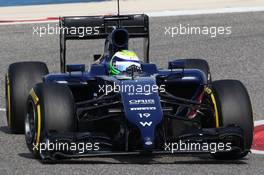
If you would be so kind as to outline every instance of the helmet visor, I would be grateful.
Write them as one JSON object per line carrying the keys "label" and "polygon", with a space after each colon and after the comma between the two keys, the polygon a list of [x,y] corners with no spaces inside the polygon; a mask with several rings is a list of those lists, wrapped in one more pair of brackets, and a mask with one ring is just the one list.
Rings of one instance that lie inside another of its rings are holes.
{"label": "helmet visor", "polygon": [[140,67],[140,64],[138,62],[132,61],[116,61],[115,64],[115,68],[120,71],[122,71],[120,72],[124,71],[129,67],[133,65]]}

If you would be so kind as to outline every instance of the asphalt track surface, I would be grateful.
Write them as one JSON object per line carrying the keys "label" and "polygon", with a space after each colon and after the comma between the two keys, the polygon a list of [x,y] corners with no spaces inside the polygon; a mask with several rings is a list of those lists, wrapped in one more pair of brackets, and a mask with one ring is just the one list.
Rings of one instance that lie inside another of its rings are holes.
{"label": "asphalt track surface", "polygon": [[[151,61],[162,67],[167,67],[167,61],[176,58],[205,58],[210,63],[213,79],[237,79],[243,82],[248,89],[251,98],[254,111],[254,120],[259,120],[264,119],[263,97],[264,93],[263,89],[264,81],[263,77],[264,73],[264,12],[259,12],[255,13],[244,13],[188,16],[174,17],[151,18],[150,22],[151,34]],[[238,161],[216,161],[207,156],[196,157],[179,156],[145,157],[129,156],[125,157],[103,158],[92,158],[75,161],[68,161],[50,165],[43,164],[37,160],[33,159],[26,146],[23,135],[13,135],[9,134],[6,124],[5,112],[1,111],[0,116],[0,174],[102,174],[216,174],[264,174],[263,161],[264,163],[264,155],[251,154],[242,160]],[[27,24],[21,25],[0,26],[0,68],[1,74],[0,107],[5,107],[4,92],[4,74],[9,64],[17,61],[28,60],[38,60],[46,62],[51,72],[59,71],[59,44],[58,35],[51,35],[40,38],[39,36],[33,35],[33,26],[44,26],[47,24]],[[185,35],[172,38],[164,34],[165,30],[164,27],[180,25],[179,23],[192,26],[232,26],[232,35],[223,35],[212,38],[210,36],[192,35]],[[93,54],[102,52],[103,41],[74,41],[69,44],[68,60],[72,63],[85,63],[88,67],[91,62]],[[132,46],[137,50],[142,45],[132,41]]]}

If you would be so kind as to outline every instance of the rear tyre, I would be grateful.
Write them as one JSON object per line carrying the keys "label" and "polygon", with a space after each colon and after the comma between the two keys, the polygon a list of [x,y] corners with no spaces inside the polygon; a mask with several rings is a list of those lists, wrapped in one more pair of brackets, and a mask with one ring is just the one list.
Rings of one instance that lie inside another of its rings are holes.
{"label": "rear tyre", "polygon": [[14,63],[9,66],[8,71],[6,75],[6,90],[5,88],[6,94],[6,113],[8,126],[12,133],[20,134],[24,133],[24,116],[26,109],[26,105],[28,94],[31,88],[37,83],[42,82],[42,77],[49,73],[48,69],[45,63],[41,62],[17,62],[19,63]]}
{"label": "rear tyre", "polygon": [[196,69],[198,69],[202,71],[202,73],[203,71],[206,77],[208,82],[211,82],[211,77],[209,65],[207,61],[203,59],[184,59],[185,61],[185,68]]}
{"label": "rear tyre", "polygon": [[250,150],[252,144],[253,134],[253,117],[251,103],[249,95],[244,85],[240,81],[234,80],[219,80],[212,83],[213,93],[215,95],[217,107],[219,112],[219,118],[220,126],[224,127],[230,125],[235,125],[241,127],[243,131],[244,147],[241,152],[229,152],[217,153],[213,156],[218,159],[238,159],[243,157],[247,155]]}
{"label": "rear tyre", "polygon": [[25,119],[25,136],[27,145],[30,151],[38,158],[40,154],[39,149],[40,143],[44,142],[50,133],[59,132],[72,132],[76,131],[75,113],[74,100],[73,96],[70,90],[66,85],[51,83],[40,83],[35,86],[30,92],[28,99],[27,106],[27,111]]}

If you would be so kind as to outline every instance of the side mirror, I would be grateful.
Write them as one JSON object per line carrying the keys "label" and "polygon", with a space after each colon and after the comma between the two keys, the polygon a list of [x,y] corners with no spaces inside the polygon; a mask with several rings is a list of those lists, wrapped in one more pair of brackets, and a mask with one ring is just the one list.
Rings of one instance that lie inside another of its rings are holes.
{"label": "side mirror", "polygon": [[83,64],[69,64],[71,65],[66,65],[66,71],[70,73],[73,72],[84,72],[85,70],[85,65]]}
{"label": "side mirror", "polygon": [[173,60],[175,61],[170,61],[168,64],[168,69],[184,69],[185,67],[185,60]]}

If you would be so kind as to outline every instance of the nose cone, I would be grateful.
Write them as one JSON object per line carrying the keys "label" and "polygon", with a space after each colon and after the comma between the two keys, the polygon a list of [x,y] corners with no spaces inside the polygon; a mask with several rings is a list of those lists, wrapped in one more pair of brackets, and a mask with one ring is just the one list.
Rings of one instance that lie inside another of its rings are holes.
{"label": "nose cone", "polygon": [[[160,102],[159,95],[157,89],[155,91],[151,90],[146,92],[146,87],[149,89],[155,89],[151,87],[157,87],[155,79],[151,77],[141,77],[134,80],[121,81],[119,85],[123,87],[129,87],[129,90],[125,91],[123,90],[121,93],[125,114],[125,115],[129,122],[133,124],[140,129],[142,144],[146,150],[155,148],[155,134],[156,126],[162,121],[163,115],[162,108]],[[138,90],[140,89],[145,89],[145,90]],[[141,86],[141,88],[138,87]]]}

